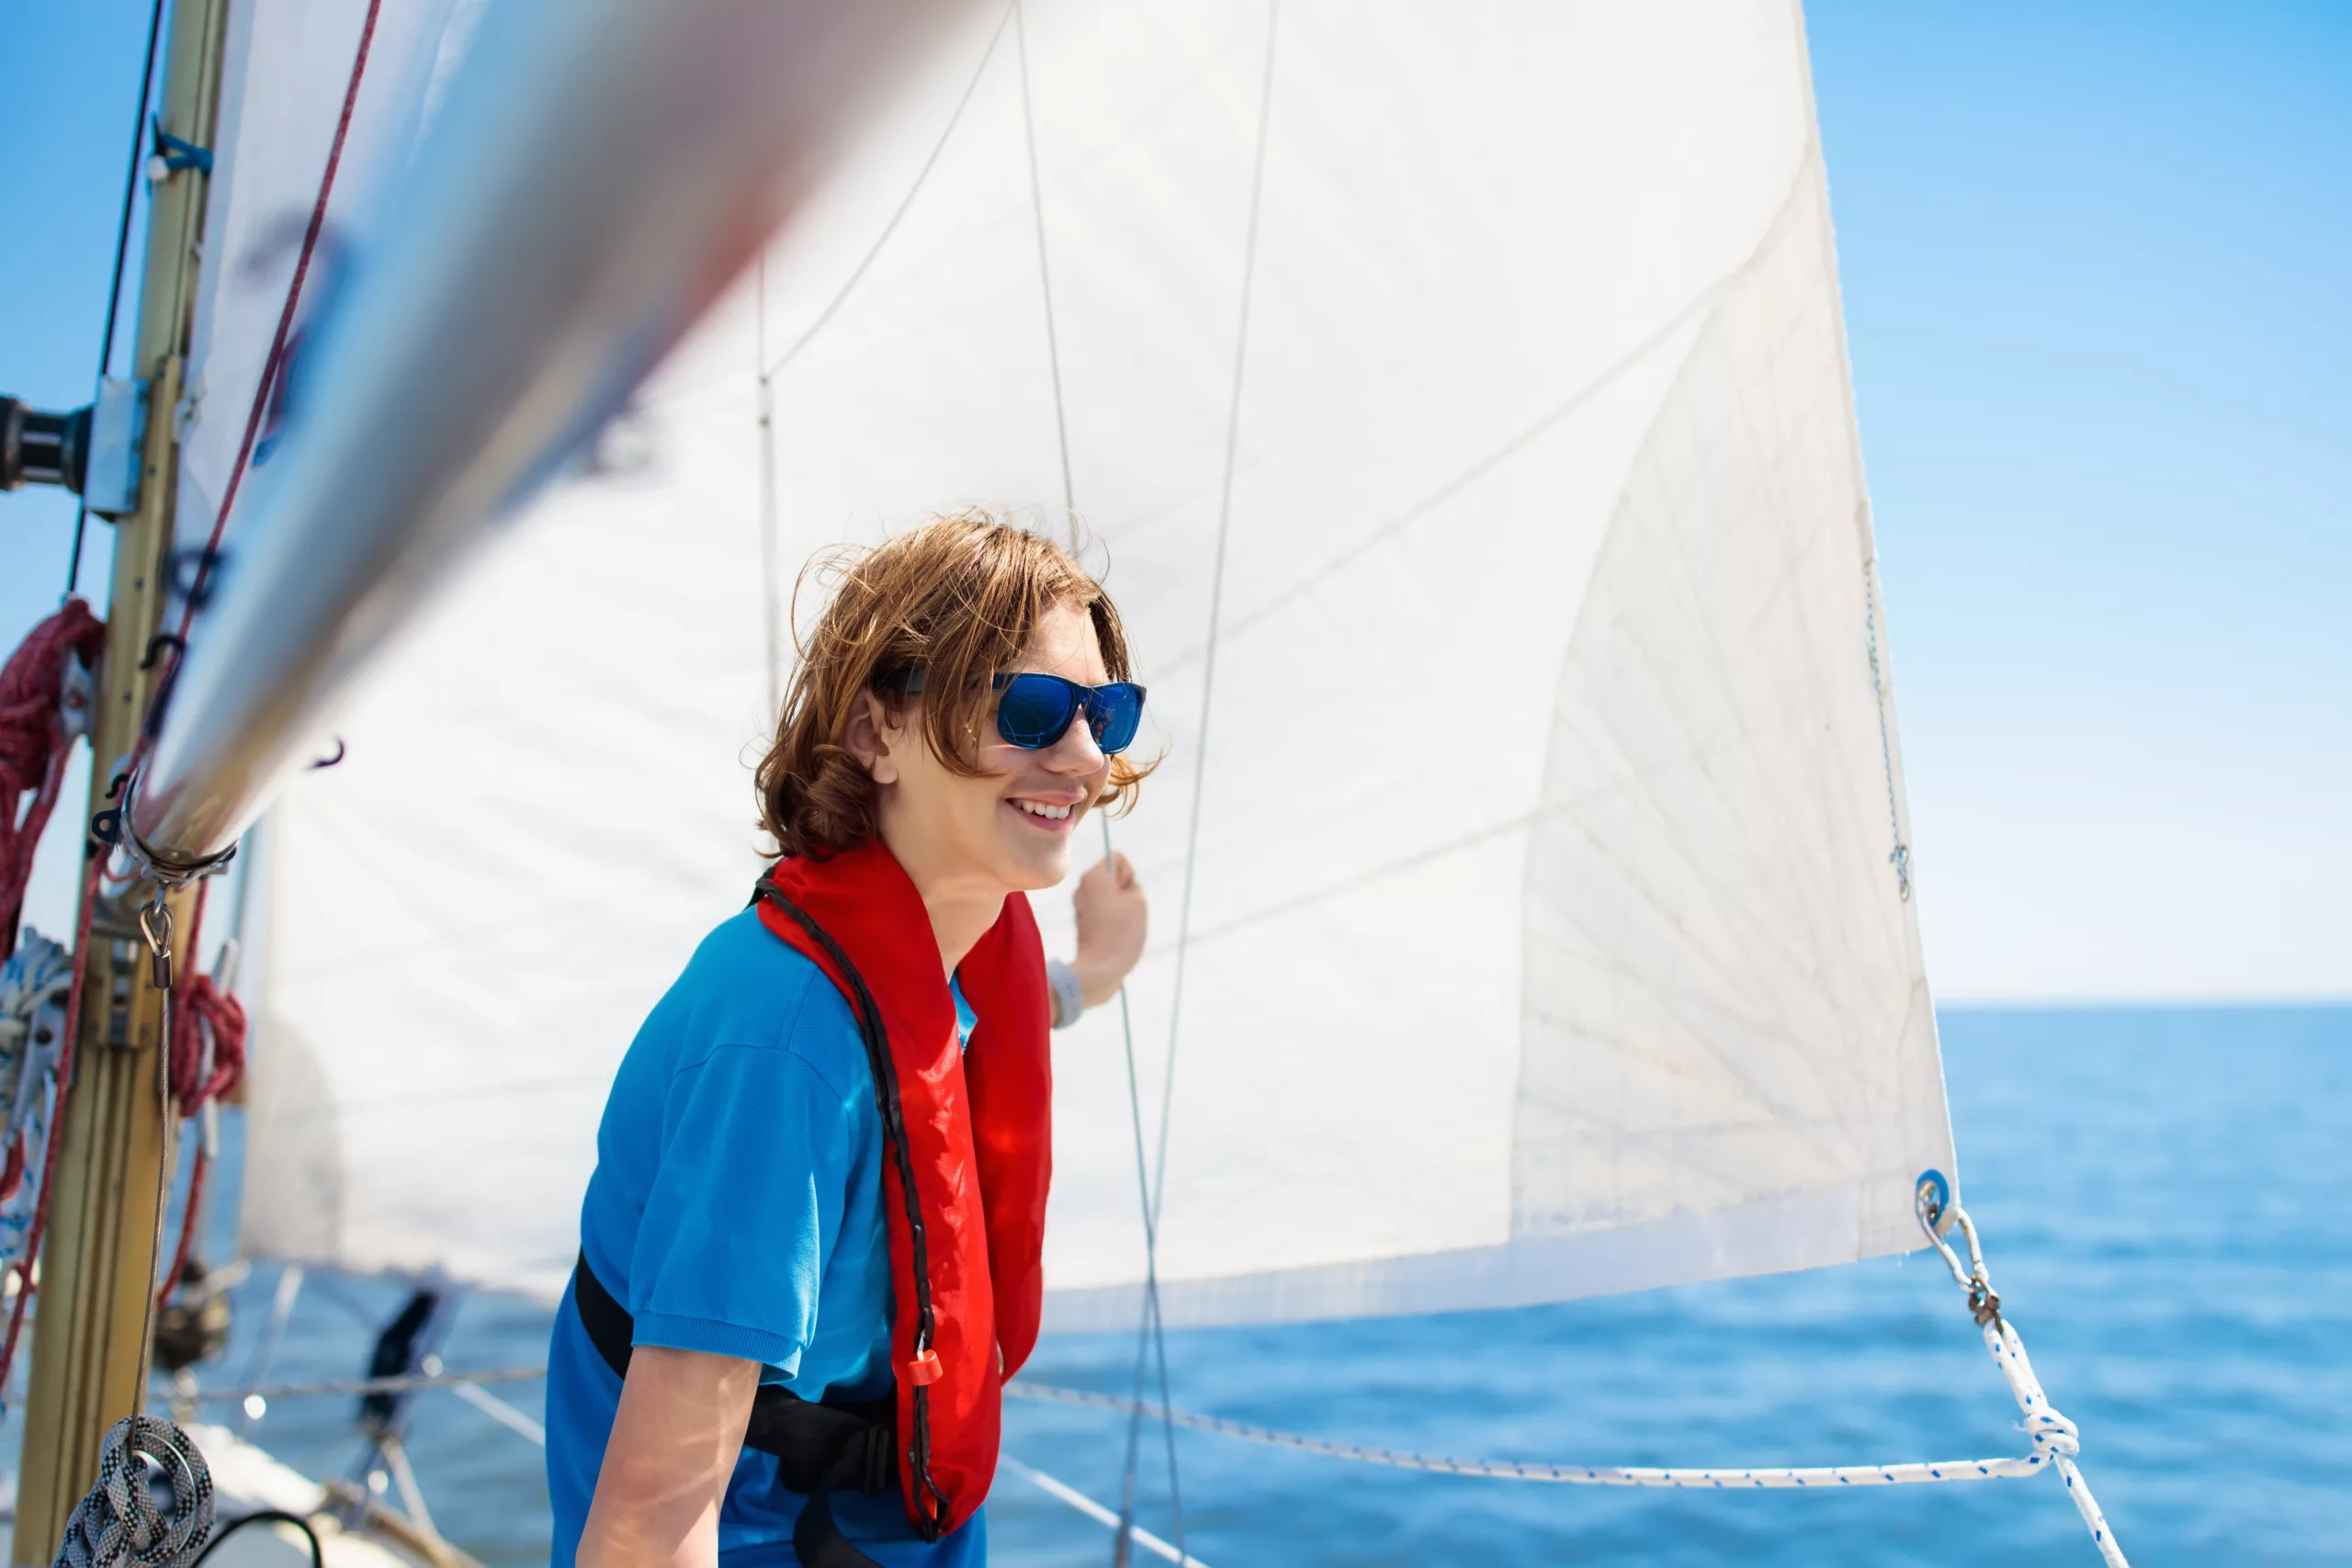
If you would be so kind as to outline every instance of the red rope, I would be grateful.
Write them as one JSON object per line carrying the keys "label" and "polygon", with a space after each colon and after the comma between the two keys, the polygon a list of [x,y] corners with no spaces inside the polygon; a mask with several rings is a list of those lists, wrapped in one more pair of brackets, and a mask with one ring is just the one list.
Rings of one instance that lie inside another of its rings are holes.
{"label": "red rope", "polygon": [[[14,951],[22,902],[40,838],[55,805],[70,746],[62,704],[68,658],[76,656],[95,669],[104,649],[105,626],[80,598],[74,598],[34,627],[0,671],[0,960]],[[33,797],[19,818],[18,804],[28,791]]]}
{"label": "red rope", "polygon": [[320,240],[377,25],[381,0],[369,0],[335,130],[319,189],[299,252],[295,271],[279,317],[234,461],[203,553],[199,557],[179,625],[182,649],[212,566],[284,362],[304,285]]}
{"label": "red rope", "polygon": [[[170,1086],[182,1119],[197,1116],[206,1103],[233,1094],[244,1073],[247,1017],[241,1001],[196,967],[209,883],[198,886],[186,951],[188,961],[175,987],[168,1069]],[[209,1161],[200,1143],[195,1155],[174,1259],[158,1292],[158,1310],[165,1303],[184,1275],[198,1230],[204,1182]],[[207,1072],[203,1051],[209,1034],[212,1046],[212,1061]]]}
{"label": "red rope", "polygon": [[[196,968],[208,884],[198,886],[186,951],[187,963],[175,986],[169,1072],[171,1089],[183,1119],[197,1115],[207,1102],[233,1094],[244,1072],[247,1014],[240,1000]],[[204,1066],[204,1044],[209,1033],[213,1048],[209,1073]]]}

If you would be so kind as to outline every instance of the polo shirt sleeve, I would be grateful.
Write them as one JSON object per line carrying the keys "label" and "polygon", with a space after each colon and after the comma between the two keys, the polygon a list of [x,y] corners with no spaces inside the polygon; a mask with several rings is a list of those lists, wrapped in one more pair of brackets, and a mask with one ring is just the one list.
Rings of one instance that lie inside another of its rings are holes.
{"label": "polo shirt sleeve", "polygon": [[854,1115],[851,1099],[794,1051],[775,1045],[719,1044],[673,1075],[664,1107],[661,1162],[639,1225],[628,1276],[635,1343],[702,1351],[757,1360],[789,1376],[814,1334],[821,1280],[840,1233],[854,1149]]}

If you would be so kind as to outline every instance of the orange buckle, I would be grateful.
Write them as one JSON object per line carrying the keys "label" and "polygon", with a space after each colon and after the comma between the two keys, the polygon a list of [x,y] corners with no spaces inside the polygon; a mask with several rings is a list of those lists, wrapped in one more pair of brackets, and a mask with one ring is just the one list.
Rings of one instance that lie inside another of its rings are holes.
{"label": "orange buckle", "polygon": [[910,1382],[916,1386],[926,1386],[937,1381],[944,1373],[944,1366],[935,1351],[927,1348],[919,1353],[906,1365],[906,1372]]}

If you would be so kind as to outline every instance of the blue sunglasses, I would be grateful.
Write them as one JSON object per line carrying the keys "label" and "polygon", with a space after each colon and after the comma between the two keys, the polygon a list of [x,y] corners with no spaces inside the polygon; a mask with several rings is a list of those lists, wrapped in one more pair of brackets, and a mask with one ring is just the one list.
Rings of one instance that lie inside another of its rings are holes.
{"label": "blue sunglasses", "polygon": [[[1007,742],[1026,750],[1045,750],[1057,743],[1082,712],[1097,747],[1106,756],[1119,753],[1133,744],[1140,726],[1147,689],[1134,682],[1117,682],[1092,688],[1046,672],[995,674],[990,684],[999,694],[996,717],[999,735]],[[876,688],[909,695],[920,694],[923,688],[922,671],[910,669],[876,677]]]}

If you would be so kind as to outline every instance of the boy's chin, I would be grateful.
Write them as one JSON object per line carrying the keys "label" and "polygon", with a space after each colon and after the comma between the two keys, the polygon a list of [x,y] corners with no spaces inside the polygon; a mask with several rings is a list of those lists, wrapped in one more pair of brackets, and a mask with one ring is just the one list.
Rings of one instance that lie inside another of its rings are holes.
{"label": "boy's chin", "polygon": [[1011,891],[1034,892],[1050,888],[1064,881],[1071,860],[1067,841],[1051,849],[1030,849],[1025,852],[1006,856],[1001,871]]}

